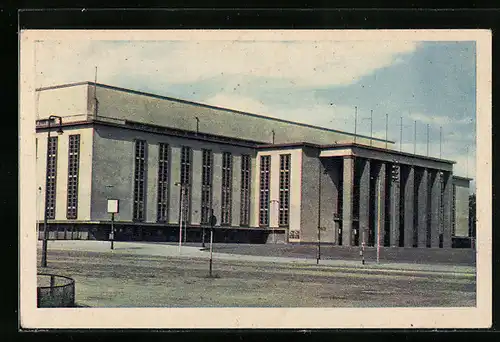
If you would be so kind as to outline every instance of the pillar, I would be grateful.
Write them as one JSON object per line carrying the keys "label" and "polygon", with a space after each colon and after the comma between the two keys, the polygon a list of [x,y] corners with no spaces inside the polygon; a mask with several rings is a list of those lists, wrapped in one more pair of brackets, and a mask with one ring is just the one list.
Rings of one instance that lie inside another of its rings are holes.
{"label": "pillar", "polygon": [[405,181],[403,185],[404,187],[404,247],[413,247],[414,216],[414,188],[415,170],[413,166],[407,167]]}
{"label": "pillar", "polygon": [[380,231],[380,245],[383,246],[385,237],[385,225],[386,219],[385,215],[386,191],[386,178],[387,168],[386,163],[381,163],[378,171],[377,178],[377,187],[375,213],[376,217],[375,234],[375,245],[377,245],[378,233]]}
{"label": "pillar", "polygon": [[343,159],[343,190],[342,199],[343,203],[342,214],[342,246],[352,246],[352,237],[353,215],[353,196],[354,174],[354,156],[345,156]]}
{"label": "pillar", "polygon": [[393,164],[393,168],[397,170],[398,177],[397,181],[391,178],[391,187],[390,185],[391,193],[391,206],[390,211],[391,215],[390,220],[390,230],[391,234],[390,239],[390,243],[391,247],[399,247],[399,243],[400,213],[400,195],[401,173],[401,168],[399,165]]}
{"label": "pillar", "polygon": [[427,244],[427,237],[428,215],[428,169],[422,169],[421,174],[420,181],[418,185],[418,192],[417,196],[418,200],[418,235],[418,247],[425,248]]}
{"label": "pillar", "polygon": [[369,223],[370,215],[369,216],[370,208],[370,160],[362,160],[361,172],[359,180],[359,230],[360,244],[364,242],[366,246],[368,242],[369,227]]}
{"label": "pillar", "polygon": [[443,196],[443,248],[451,248],[452,222],[452,189],[452,176],[451,172],[443,172],[443,189],[444,193]]}
{"label": "pillar", "polygon": [[432,171],[430,181],[431,200],[430,207],[430,228],[431,244],[431,248],[439,248],[440,219],[440,204],[441,192],[440,181],[438,171]]}

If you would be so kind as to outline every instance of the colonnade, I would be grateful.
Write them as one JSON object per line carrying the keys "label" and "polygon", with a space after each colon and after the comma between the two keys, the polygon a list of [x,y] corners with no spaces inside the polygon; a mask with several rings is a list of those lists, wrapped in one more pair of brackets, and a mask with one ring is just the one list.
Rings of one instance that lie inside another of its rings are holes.
{"label": "colonnade", "polygon": [[342,164],[342,205],[338,212],[341,216],[339,231],[344,246],[365,244],[374,246],[379,231],[381,244],[392,247],[451,248],[452,202],[452,173],[449,171],[422,167],[410,164],[403,164],[395,161],[387,162],[373,159],[357,158],[353,156],[344,156]]}

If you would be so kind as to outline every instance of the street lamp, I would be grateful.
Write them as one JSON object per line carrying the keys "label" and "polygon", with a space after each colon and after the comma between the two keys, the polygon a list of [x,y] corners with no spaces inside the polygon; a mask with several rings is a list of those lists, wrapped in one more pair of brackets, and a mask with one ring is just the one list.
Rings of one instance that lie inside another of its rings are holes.
{"label": "street lamp", "polygon": [[212,208],[212,204],[211,206],[210,225],[210,249],[209,268],[209,275],[210,279],[212,277],[213,261],[213,244],[214,226],[215,226],[217,222],[217,218],[214,214],[214,210]]}
{"label": "street lamp", "polygon": [[181,253],[182,241],[182,227],[184,208],[184,194],[185,184],[179,183],[181,182],[176,182],[175,185],[180,187],[180,204],[179,223],[179,254]]}
{"label": "street lamp", "polygon": [[[48,187],[47,171],[46,169],[45,192],[45,202],[44,225],[44,229],[42,249],[42,253],[41,266],[43,267],[47,267],[47,259],[48,231],[47,227],[48,213],[47,203]],[[59,123],[57,132],[59,135],[63,133],[62,126],[62,117],[54,115],[50,115],[48,121],[48,127],[47,150],[47,161],[46,166],[50,165],[49,164],[50,157],[49,153],[50,141],[51,125],[51,121],[58,118]],[[56,170],[53,172],[57,172]]]}

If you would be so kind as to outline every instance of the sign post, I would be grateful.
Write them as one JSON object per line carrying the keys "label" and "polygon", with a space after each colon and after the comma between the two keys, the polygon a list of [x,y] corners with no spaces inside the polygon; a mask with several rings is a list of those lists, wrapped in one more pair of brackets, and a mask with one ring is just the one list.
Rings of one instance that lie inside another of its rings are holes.
{"label": "sign post", "polygon": [[109,239],[111,243],[111,248],[113,251],[114,247],[114,233],[115,235],[114,222],[115,214],[119,212],[119,201],[116,199],[108,199],[107,204],[107,212],[111,214],[111,230],[109,235]]}

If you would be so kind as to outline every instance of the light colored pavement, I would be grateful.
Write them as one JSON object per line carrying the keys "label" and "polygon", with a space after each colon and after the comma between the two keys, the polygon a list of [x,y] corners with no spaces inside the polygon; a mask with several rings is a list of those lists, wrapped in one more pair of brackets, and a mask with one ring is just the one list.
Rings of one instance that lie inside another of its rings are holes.
{"label": "light colored pavement", "polygon": [[[124,242],[120,241],[114,243],[114,250],[110,250],[110,242],[104,241],[78,240],[56,240],[48,242],[48,250],[68,250],[133,255],[160,256],[182,258],[197,258],[208,259],[209,255],[208,251],[203,251],[200,247],[182,246],[180,253],[178,246],[154,243],[130,242]],[[378,264],[372,262],[364,265],[359,261],[347,260],[320,260],[320,265],[372,270],[395,270],[411,272],[432,272],[461,273],[472,274],[476,271],[475,267],[467,266],[453,266],[449,265],[398,263],[384,263],[383,260]],[[300,264],[312,264],[316,265],[316,260],[309,258],[272,257],[268,256],[243,255],[220,253],[213,253],[214,260],[230,260]],[[41,240],[38,243],[41,248]]]}

